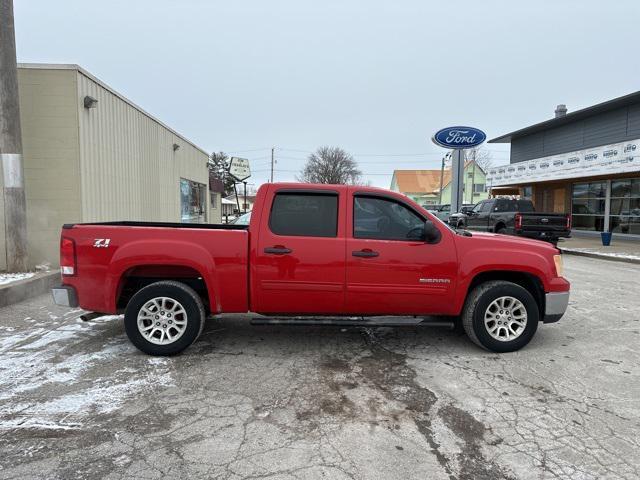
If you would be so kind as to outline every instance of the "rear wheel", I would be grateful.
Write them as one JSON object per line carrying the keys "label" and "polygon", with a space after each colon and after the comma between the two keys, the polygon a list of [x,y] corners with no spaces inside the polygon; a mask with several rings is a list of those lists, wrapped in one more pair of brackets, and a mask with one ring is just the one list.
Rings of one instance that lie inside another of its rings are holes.
{"label": "rear wheel", "polygon": [[499,227],[495,229],[497,230],[495,231],[497,234],[501,234],[506,235],[507,233],[507,231],[505,227],[503,226],[499,226]]}
{"label": "rear wheel", "polygon": [[462,321],[465,332],[473,342],[488,350],[496,352],[509,352],[518,350],[528,344],[533,337],[537,329],[539,318],[539,310],[536,301],[528,291],[519,285],[505,281],[489,281],[478,286],[469,294],[462,315]]}
{"label": "rear wheel", "polygon": [[204,326],[205,312],[202,301],[197,293],[191,288],[183,283],[172,281],[159,281],[139,290],[128,302],[125,312],[125,330],[131,342],[140,350],[151,355],[173,355],[181,352],[193,343],[201,333]]}

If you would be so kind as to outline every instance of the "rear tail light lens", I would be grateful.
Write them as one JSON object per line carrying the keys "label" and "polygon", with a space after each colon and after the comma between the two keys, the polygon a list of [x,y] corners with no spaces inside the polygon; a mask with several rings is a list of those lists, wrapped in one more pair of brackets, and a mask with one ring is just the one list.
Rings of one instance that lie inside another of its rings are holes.
{"label": "rear tail light lens", "polygon": [[516,214],[515,217],[515,229],[521,229],[522,227],[522,215],[520,214]]}
{"label": "rear tail light lens", "polygon": [[74,240],[67,238],[62,237],[61,241],[60,250],[60,259],[61,271],[63,275],[75,275],[76,271],[76,259],[75,244]]}
{"label": "rear tail light lens", "polygon": [[566,225],[566,229],[569,230],[571,230],[572,224],[572,219],[571,215],[567,215]]}

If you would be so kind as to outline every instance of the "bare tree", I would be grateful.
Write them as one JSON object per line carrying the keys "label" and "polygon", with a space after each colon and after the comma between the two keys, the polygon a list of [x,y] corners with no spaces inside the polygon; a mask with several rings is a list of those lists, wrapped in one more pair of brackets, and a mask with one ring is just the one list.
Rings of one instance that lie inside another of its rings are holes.
{"label": "bare tree", "polygon": [[309,156],[306,164],[297,179],[302,182],[309,183],[334,184],[360,184],[362,172],[357,168],[357,164],[350,154],[338,147],[331,147],[325,146],[319,148]]}
{"label": "bare tree", "polygon": [[477,165],[486,173],[489,168],[493,165],[493,161],[491,153],[487,150],[481,147],[476,147],[464,150],[465,158],[465,162],[475,161],[476,165]]}

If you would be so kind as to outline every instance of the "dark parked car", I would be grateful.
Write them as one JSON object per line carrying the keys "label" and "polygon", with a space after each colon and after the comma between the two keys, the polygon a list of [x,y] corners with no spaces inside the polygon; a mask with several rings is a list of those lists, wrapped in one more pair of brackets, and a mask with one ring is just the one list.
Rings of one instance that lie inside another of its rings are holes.
{"label": "dark parked car", "polygon": [[504,198],[496,198],[482,201],[475,205],[471,210],[464,213],[453,214],[449,218],[449,224],[457,228],[514,235],[549,241],[555,244],[559,238],[569,238],[571,233],[571,216],[564,213],[536,213],[533,204],[530,200],[519,200]]}
{"label": "dark parked car", "polygon": [[[428,211],[432,213],[441,220],[446,223],[451,215],[451,204],[444,204],[442,205],[431,205],[425,207]],[[475,206],[472,204],[464,204],[459,211],[463,212],[471,209]]]}

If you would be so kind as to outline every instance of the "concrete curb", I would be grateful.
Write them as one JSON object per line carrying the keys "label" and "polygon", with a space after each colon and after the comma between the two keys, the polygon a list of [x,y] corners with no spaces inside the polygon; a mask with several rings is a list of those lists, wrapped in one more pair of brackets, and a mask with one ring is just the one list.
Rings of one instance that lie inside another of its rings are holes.
{"label": "concrete curb", "polygon": [[34,276],[30,278],[10,283],[6,285],[0,286],[0,308],[17,303],[23,300],[48,292],[54,286],[60,283],[60,273],[57,269],[53,271],[44,273],[38,273]]}
{"label": "concrete curb", "polygon": [[640,264],[640,259],[630,258],[618,257],[592,252],[586,252],[560,248],[561,252],[564,254],[572,255],[581,256],[603,260],[613,261],[623,263]]}

